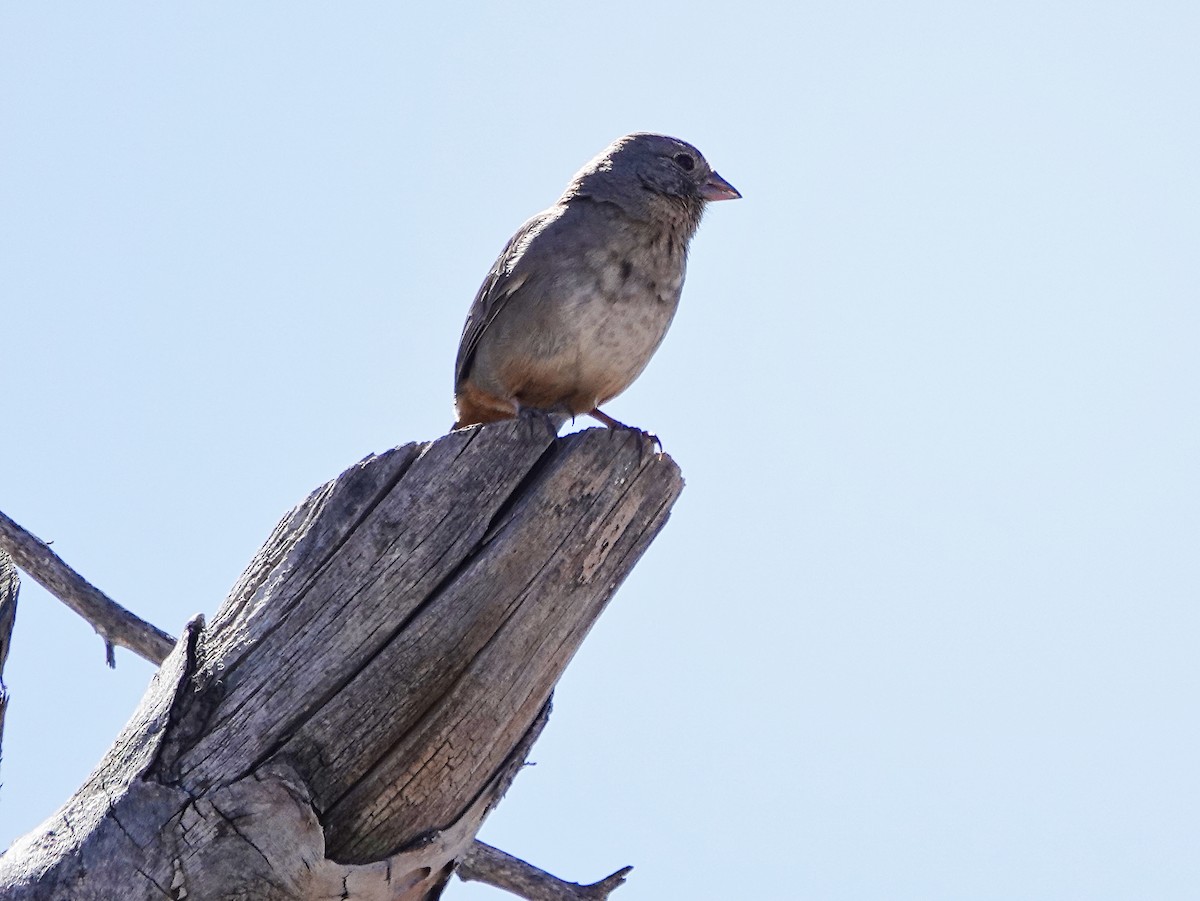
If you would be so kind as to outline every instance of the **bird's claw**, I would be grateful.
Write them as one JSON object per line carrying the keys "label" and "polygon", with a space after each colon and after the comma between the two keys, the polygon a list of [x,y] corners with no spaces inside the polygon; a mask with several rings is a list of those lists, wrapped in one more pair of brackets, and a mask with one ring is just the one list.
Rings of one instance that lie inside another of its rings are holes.
{"label": "bird's claw", "polygon": [[657,435],[651,432],[635,428],[629,430],[637,434],[638,444],[639,464],[642,460],[643,449],[648,440],[654,450],[654,455],[656,460],[661,460],[664,454],[662,442]]}
{"label": "bird's claw", "polygon": [[588,415],[596,419],[611,429],[619,429],[634,433],[638,436],[639,463],[641,462],[643,445],[647,439],[651,442],[653,447],[656,448],[655,453],[656,458],[661,459],[663,455],[663,445],[657,434],[620,422],[597,408],[588,412]]}

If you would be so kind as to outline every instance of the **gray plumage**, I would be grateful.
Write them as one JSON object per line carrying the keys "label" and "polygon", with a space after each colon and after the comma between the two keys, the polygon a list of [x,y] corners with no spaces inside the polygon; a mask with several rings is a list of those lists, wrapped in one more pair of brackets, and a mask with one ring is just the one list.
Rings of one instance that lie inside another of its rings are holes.
{"label": "gray plumage", "polygon": [[460,343],[455,372],[456,427],[514,417],[525,407],[574,415],[590,414],[609,425],[621,425],[598,408],[626,389],[643,370],[664,337],[678,305],[685,276],[688,248],[708,201],[740,197],[739,193],[717,175],[694,147],[673,137],[639,132],[618,139],[576,174],[556,204],[524,223],[501,252],[472,304]]}

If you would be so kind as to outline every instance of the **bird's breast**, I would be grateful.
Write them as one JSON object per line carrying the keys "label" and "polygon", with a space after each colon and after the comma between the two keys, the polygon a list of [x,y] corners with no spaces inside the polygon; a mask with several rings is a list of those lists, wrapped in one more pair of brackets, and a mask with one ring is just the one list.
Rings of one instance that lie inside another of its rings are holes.
{"label": "bird's breast", "polygon": [[564,309],[574,334],[578,381],[583,391],[594,395],[601,403],[620,393],[640,374],[665,336],[677,308],[684,278],[683,266],[648,265],[634,253],[623,254],[608,250],[597,250],[584,270],[591,274],[566,294]]}

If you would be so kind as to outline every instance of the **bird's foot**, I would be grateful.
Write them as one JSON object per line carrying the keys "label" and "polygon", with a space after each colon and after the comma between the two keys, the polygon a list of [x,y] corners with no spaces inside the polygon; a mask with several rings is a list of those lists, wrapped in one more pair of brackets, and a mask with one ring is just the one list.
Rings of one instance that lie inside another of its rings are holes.
{"label": "bird's foot", "polygon": [[529,424],[530,429],[545,429],[555,438],[570,415],[559,410],[544,410],[531,407],[521,407],[516,418]]}
{"label": "bird's foot", "polygon": [[[657,435],[642,429],[628,425],[617,420],[602,411],[598,408],[594,408],[586,414],[599,421],[611,429],[619,429],[636,433],[643,439],[648,439],[655,449],[655,455],[660,459],[663,454],[663,444]],[[639,459],[643,442],[639,441]]]}

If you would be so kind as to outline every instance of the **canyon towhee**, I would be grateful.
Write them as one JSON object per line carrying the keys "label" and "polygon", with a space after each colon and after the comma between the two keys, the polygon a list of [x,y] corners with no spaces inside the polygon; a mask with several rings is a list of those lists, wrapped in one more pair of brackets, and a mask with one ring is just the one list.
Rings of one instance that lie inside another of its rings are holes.
{"label": "canyon towhee", "polygon": [[642,371],[664,337],[678,305],[685,275],[688,246],[709,201],[739,198],[741,194],[717,174],[694,147],[678,139],[648,132],[620,137],[576,174],[557,203],[526,222],[512,237],[492,267],[470,309],[458,351],[455,375],[456,428],[515,417],[526,408],[562,415],[589,414],[610,427],[623,426],[598,408],[625,390]]}

